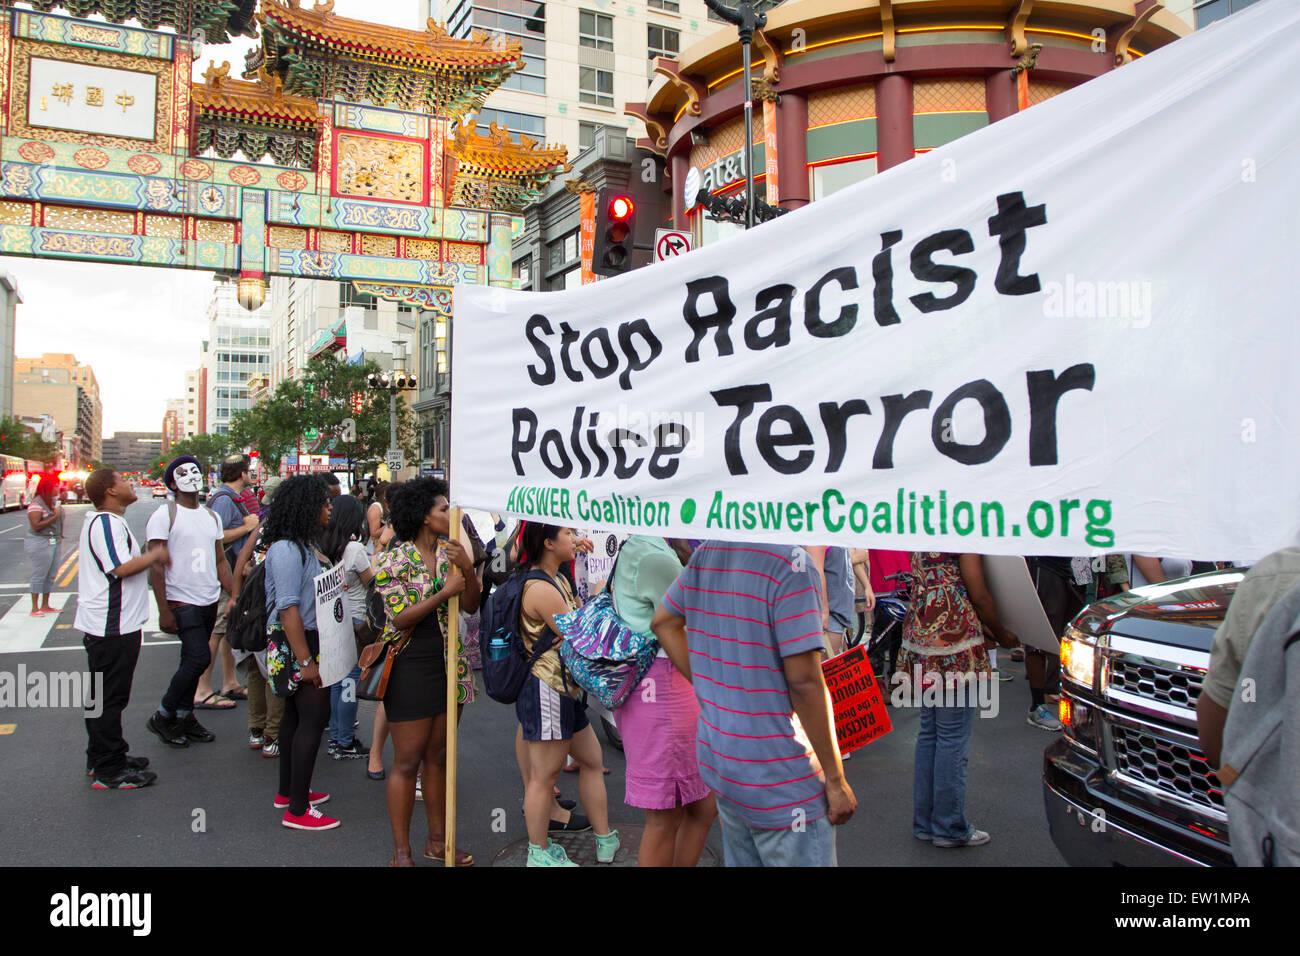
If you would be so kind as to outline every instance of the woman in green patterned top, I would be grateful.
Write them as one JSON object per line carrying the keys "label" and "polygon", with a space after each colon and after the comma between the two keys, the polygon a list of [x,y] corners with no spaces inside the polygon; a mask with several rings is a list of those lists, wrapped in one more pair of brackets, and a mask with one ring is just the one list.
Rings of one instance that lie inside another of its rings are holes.
{"label": "woman in green patterned top", "polygon": [[[471,614],[478,606],[480,590],[463,530],[450,542],[448,488],[441,480],[426,478],[403,483],[398,493],[389,495],[390,514],[398,545],[380,555],[374,585],[384,601],[387,619],[383,637],[395,656],[384,699],[394,750],[394,760],[385,791],[394,844],[393,866],[413,866],[409,838],[417,775],[424,764],[425,805],[429,831],[423,854],[429,860],[443,861],[445,829],[446,655],[447,618],[450,598],[461,594],[461,608]],[[462,645],[458,650],[458,702],[461,707],[474,698],[472,675]],[[457,848],[456,865],[471,865],[473,856]]]}

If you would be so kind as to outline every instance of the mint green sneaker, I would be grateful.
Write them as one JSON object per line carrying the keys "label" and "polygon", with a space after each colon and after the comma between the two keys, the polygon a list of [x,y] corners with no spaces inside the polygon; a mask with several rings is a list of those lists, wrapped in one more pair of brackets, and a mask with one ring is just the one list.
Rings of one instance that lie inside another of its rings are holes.
{"label": "mint green sneaker", "polygon": [[612,863],[620,846],[618,831],[613,829],[605,835],[596,834],[597,850],[597,863]]}
{"label": "mint green sneaker", "polygon": [[570,860],[562,846],[548,839],[547,847],[543,848],[529,843],[526,867],[575,867],[579,865]]}

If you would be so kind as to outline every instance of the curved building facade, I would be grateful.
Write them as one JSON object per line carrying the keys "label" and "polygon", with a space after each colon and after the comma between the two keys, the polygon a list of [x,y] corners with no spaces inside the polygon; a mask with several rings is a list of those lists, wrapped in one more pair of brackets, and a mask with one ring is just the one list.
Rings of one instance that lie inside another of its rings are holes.
{"label": "curved building facade", "polygon": [[[753,140],[751,145],[757,197],[788,208],[801,206],[1132,61],[1192,31],[1189,24],[1152,0],[1056,0],[795,0],[769,11],[767,27],[755,36],[752,51]],[[716,223],[691,211],[685,184],[693,167],[703,188],[721,196],[744,191],[744,89],[740,47],[733,28],[717,31],[674,59],[660,58],[645,103],[628,103],[626,113],[644,119],[649,136],[637,142],[666,160],[674,226],[693,229],[698,243],[706,244],[739,227]]]}

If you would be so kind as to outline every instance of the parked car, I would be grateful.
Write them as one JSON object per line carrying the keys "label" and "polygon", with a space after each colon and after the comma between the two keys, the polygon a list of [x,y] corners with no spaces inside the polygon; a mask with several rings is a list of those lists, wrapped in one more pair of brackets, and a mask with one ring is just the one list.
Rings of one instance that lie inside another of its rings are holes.
{"label": "parked car", "polygon": [[1066,731],[1044,754],[1043,792],[1051,839],[1071,865],[1111,866],[1232,865],[1222,785],[1199,749],[1195,707],[1208,666],[1212,639],[1244,574],[1244,568],[1206,573],[1131,590],[1089,605],[1069,624],[1062,638],[1060,718]]}

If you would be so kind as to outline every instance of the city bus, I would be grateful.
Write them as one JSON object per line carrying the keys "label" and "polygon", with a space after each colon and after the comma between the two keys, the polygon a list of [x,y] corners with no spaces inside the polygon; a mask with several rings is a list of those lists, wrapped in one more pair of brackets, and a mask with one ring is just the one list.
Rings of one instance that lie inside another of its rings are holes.
{"label": "city bus", "polygon": [[7,510],[13,507],[25,508],[34,496],[44,465],[40,462],[25,460],[14,456],[2,455],[0,459],[0,469],[3,473],[1,510]]}

